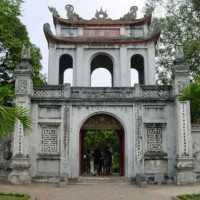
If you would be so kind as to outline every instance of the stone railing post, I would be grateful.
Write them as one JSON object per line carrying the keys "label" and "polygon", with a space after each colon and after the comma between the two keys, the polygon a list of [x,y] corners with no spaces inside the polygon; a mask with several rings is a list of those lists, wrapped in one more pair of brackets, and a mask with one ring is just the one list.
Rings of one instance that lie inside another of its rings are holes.
{"label": "stone railing post", "polygon": [[173,74],[173,85],[175,102],[176,116],[176,151],[177,155],[176,166],[177,171],[174,177],[175,183],[178,185],[182,185],[194,183],[196,182],[196,176],[193,172],[194,163],[192,155],[192,145],[191,132],[190,109],[190,102],[188,101],[179,101],[178,98],[181,94],[180,93],[180,89],[189,83],[189,68],[185,62],[184,59],[183,51],[182,46],[177,46],[176,49],[176,58],[174,64],[175,64]]}
{"label": "stone railing post", "polygon": [[[13,156],[11,166],[12,170],[9,176],[9,181],[14,184],[29,184],[31,181],[31,177],[29,172],[30,164],[29,160],[28,143],[28,136],[24,134],[22,125],[20,122],[16,122],[14,132]],[[30,63],[30,49],[26,47],[23,47],[21,57],[21,63],[20,65],[16,67],[15,74],[15,78],[16,78],[15,82],[16,98],[16,105],[21,106],[29,110],[31,109],[31,98],[33,93],[32,72],[32,67]]]}

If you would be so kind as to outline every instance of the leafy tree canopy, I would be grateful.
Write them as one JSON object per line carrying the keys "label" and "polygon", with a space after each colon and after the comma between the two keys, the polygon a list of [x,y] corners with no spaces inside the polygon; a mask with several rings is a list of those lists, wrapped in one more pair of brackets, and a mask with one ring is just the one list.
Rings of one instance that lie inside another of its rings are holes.
{"label": "leafy tree canopy", "polygon": [[192,123],[200,124],[200,75],[198,75],[196,81],[197,82],[191,83],[183,88],[181,91],[182,95],[182,96],[178,99],[182,101],[189,100],[190,100],[191,104],[190,103],[191,111],[191,119]]}
{"label": "leafy tree canopy", "polygon": [[13,132],[14,128],[14,124],[18,121],[21,122],[22,125],[25,132],[30,130],[31,128],[32,123],[30,118],[27,114],[28,110],[20,106],[7,106],[7,103],[15,97],[14,91],[12,87],[12,85],[5,85],[0,87],[0,139],[4,136],[8,134]]}
{"label": "leafy tree canopy", "polygon": [[34,84],[40,84],[44,83],[45,78],[40,72],[42,66],[40,62],[41,56],[39,48],[30,42],[26,28],[26,26],[22,24],[19,18],[21,15],[20,5],[22,4],[23,0],[1,0],[0,3],[0,83],[4,85],[5,84],[14,82],[14,70],[16,66],[20,63],[21,51],[23,45],[30,46],[31,50],[31,63],[33,67],[34,75],[33,80]]}
{"label": "leafy tree canopy", "polygon": [[148,0],[145,5],[145,9],[146,11],[154,7],[154,17],[152,21],[152,26],[156,23],[160,23],[162,27],[162,31],[161,36],[158,42],[156,50],[156,63],[158,79],[159,83],[163,84],[167,84],[171,82],[171,75],[173,68],[173,64],[175,49],[175,45],[180,44],[184,45],[183,46],[186,61],[190,69],[191,80],[195,80],[198,74],[200,74],[200,65],[199,67],[200,59],[200,5],[200,1],[198,0]]}

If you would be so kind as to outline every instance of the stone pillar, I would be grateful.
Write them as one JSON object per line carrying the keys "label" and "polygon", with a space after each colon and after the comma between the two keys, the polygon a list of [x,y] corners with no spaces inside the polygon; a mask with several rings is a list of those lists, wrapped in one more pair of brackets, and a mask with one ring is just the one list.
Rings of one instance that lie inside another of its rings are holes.
{"label": "stone pillar", "polygon": [[155,60],[155,45],[156,44],[152,43],[148,45],[147,56],[147,60],[144,60],[144,64],[145,70],[144,68],[145,76],[145,85],[156,85],[156,77]]}
{"label": "stone pillar", "polygon": [[76,64],[74,68],[73,84],[73,86],[78,87],[85,86],[86,84],[84,82],[84,69],[83,71],[84,61],[83,56],[84,50],[82,46],[77,46],[76,55]]}
{"label": "stone pillar", "polygon": [[188,80],[189,73],[189,69],[184,60],[183,50],[181,46],[177,46],[176,49],[176,58],[174,64],[176,65],[174,66],[173,79],[174,94],[176,105],[176,145],[177,161],[176,165],[177,171],[174,178],[176,184],[178,185],[182,185],[194,183],[196,182],[196,176],[193,172],[194,163],[192,155],[192,147],[191,132],[190,109],[190,102],[188,101],[179,101],[178,98],[180,95],[180,89],[184,86],[189,83],[189,78]]}
{"label": "stone pillar", "polygon": [[59,67],[60,69],[59,63],[59,59],[57,57],[57,53],[55,44],[49,43],[49,52],[48,69],[48,85],[58,85],[59,83]]}
{"label": "stone pillar", "polygon": [[[28,148],[28,139],[26,135],[24,134],[22,125],[20,122],[16,122],[14,132],[13,156],[13,157],[11,165],[12,170],[9,176],[9,181],[14,184],[28,184],[31,182],[31,178],[30,174],[28,170],[30,167]],[[29,110],[30,110],[31,106],[31,97],[33,92],[32,73],[32,67],[30,63],[30,51],[27,47],[23,47],[22,52],[21,59],[21,63],[20,65],[16,67],[15,73],[16,81],[15,79],[16,99],[16,105],[21,106]]]}
{"label": "stone pillar", "polygon": [[121,72],[120,73],[121,77],[120,78],[121,80],[120,87],[130,87],[131,85],[131,75],[130,77],[131,70],[130,66],[128,66],[127,60],[128,62],[127,53],[127,47],[123,46],[121,46],[120,51],[120,68]]}

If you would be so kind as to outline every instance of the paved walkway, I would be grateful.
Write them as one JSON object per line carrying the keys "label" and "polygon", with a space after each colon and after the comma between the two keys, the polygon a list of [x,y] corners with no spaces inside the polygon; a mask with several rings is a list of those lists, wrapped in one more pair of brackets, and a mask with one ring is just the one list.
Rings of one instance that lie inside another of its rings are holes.
{"label": "paved walkway", "polygon": [[125,184],[107,184],[85,185],[69,185],[65,188],[58,188],[58,184],[33,184],[20,186],[16,186],[3,183],[0,183],[0,192],[24,193],[32,195],[32,200],[171,200],[171,197],[181,194],[190,193],[190,194],[195,193],[200,193],[200,185],[185,186],[165,185],[150,185],[146,188],[139,188],[135,185]]}

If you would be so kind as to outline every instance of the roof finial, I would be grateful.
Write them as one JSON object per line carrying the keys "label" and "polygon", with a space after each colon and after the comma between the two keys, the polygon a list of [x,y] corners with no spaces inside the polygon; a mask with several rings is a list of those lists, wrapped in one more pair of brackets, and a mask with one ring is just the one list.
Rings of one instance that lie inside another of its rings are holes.
{"label": "roof finial", "polygon": [[108,18],[108,15],[106,9],[104,12],[101,6],[101,9],[98,11],[97,9],[96,12],[95,16],[97,20],[104,20]]}
{"label": "roof finial", "polygon": [[120,19],[123,20],[135,20],[137,17],[137,13],[138,7],[137,6],[133,6],[129,9],[131,10]]}
{"label": "roof finial", "polygon": [[57,8],[52,7],[48,7],[50,12],[54,15],[52,16],[59,17],[60,17],[56,9]]}
{"label": "roof finial", "polygon": [[65,8],[67,12],[67,16],[69,20],[81,20],[82,19],[78,14],[74,12],[74,6],[70,4],[67,4],[65,7]]}

